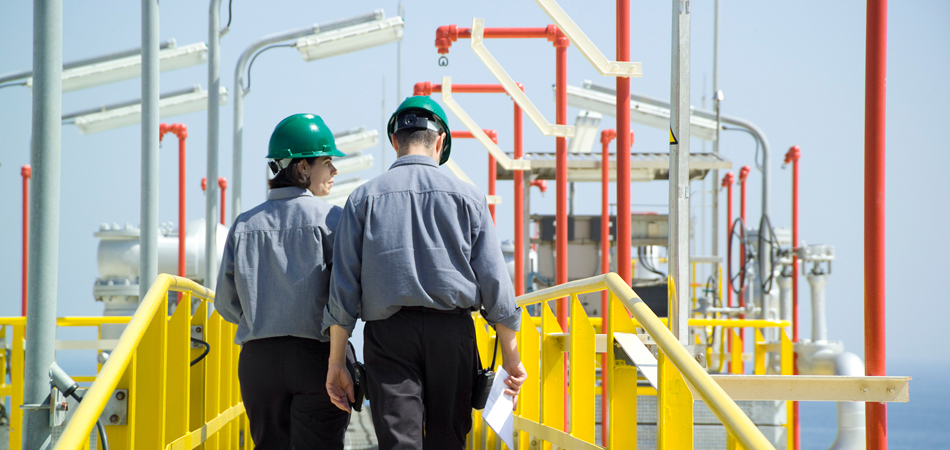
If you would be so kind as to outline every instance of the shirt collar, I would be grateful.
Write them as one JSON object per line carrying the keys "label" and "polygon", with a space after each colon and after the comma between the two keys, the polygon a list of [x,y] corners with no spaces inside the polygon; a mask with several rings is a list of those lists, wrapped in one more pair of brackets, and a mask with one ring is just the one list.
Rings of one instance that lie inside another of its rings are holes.
{"label": "shirt collar", "polygon": [[391,165],[390,169],[392,169],[399,166],[413,164],[427,165],[438,168],[439,167],[435,160],[429,156],[423,155],[406,155],[401,157],[400,157]]}
{"label": "shirt collar", "polygon": [[298,197],[313,197],[313,194],[307,189],[296,187],[282,187],[284,188],[271,189],[268,193],[268,200],[277,200]]}

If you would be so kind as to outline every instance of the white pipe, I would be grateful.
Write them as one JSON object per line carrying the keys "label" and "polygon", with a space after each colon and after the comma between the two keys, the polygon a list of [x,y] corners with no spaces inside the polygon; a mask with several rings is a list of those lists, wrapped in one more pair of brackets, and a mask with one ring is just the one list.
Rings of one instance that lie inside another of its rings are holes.
{"label": "white pipe", "polygon": [[826,342],[828,338],[827,325],[825,314],[825,286],[827,279],[827,275],[810,273],[806,276],[811,289],[812,315],[812,341],[817,343]]}
{"label": "white pipe", "polygon": [[[804,375],[826,375],[863,376],[865,372],[862,360],[855,354],[848,352],[842,352],[843,348],[839,342],[825,344],[817,343],[805,344],[806,348],[810,347],[815,351],[810,353],[807,349],[800,354],[798,364],[799,372]],[[837,402],[838,433],[829,450],[862,450],[866,448],[865,420],[865,402]]]}
{"label": "white pipe", "polygon": [[[789,321],[790,324],[792,320],[792,281],[791,277],[779,276],[777,278],[779,289],[779,298],[780,320]],[[787,326],[785,329],[786,336],[792,337],[791,326]]]}

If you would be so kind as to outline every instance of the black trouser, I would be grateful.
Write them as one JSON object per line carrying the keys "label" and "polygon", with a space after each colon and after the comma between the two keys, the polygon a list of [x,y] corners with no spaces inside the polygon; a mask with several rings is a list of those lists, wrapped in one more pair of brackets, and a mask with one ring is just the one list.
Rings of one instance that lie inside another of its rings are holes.
{"label": "black trouser", "polygon": [[279,449],[343,449],[345,432],[349,421],[349,414],[339,409],[331,403],[325,387],[330,345],[316,340],[289,336],[252,340],[245,343],[240,355],[238,370],[241,393],[250,424],[251,434],[256,448],[264,450]]}
{"label": "black trouser", "polygon": [[370,406],[380,450],[402,449],[464,449],[466,435],[472,427],[471,388],[476,374],[475,331],[469,311],[442,312],[431,309],[404,309],[387,319],[367,322],[364,331],[364,349]]}

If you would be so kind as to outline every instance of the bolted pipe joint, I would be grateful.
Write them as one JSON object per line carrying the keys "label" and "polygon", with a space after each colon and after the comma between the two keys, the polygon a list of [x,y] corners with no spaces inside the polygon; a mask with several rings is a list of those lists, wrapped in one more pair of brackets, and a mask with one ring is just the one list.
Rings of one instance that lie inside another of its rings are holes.
{"label": "bolted pipe joint", "polygon": [[791,147],[788,151],[785,156],[784,163],[786,165],[791,163],[796,162],[800,159],[801,154],[800,147],[796,145]]}
{"label": "bolted pipe joint", "polygon": [[748,177],[748,176],[751,171],[751,170],[750,166],[746,165],[741,168],[739,174],[739,181],[740,183],[744,183]]}
{"label": "bolted pipe joint", "polygon": [[721,184],[722,188],[727,188],[733,185],[735,181],[735,178],[733,173],[731,172],[727,172],[723,178]]}
{"label": "bolted pipe joint", "polygon": [[419,82],[414,85],[413,94],[415,96],[431,96],[432,92],[432,83],[428,81],[424,82]]}
{"label": "bolted pipe joint", "polygon": [[439,54],[448,54],[452,43],[458,40],[458,30],[457,25],[451,25],[441,26],[437,28],[435,44]]}

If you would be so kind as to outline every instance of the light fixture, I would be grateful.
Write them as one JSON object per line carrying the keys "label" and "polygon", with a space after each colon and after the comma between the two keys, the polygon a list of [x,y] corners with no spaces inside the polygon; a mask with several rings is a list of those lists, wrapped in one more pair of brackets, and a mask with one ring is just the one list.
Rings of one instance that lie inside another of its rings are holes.
{"label": "light fixture", "polygon": [[379,132],[376,130],[366,130],[362,127],[357,129],[349,130],[334,135],[336,145],[338,150],[345,154],[349,155],[360,150],[377,146],[379,142]]}
{"label": "light fixture", "polygon": [[342,54],[381,45],[402,39],[404,23],[402,18],[398,16],[346,27],[301,38],[297,40],[296,46],[305,61],[310,61]]}
{"label": "light fixture", "polygon": [[[67,69],[62,72],[62,92],[68,92],[97,86],[129,79],[140,77],[142,68],[142,59],[141,54],[134,55]],[[159,52],[160,71],[162,72],[184,68],[200,64],[206,61],[208,48],[204,42],[178,47],[171,46]],[[32,89],[33,79],[31,76],[25,84]]]}
{"label": "light fixture", "polygon": [[324,200],[331,204],[338,206],[344,206],[349,195],[351,193],[357,188],[367,182],[367,180],[361,180],[357,177],[334,185],[329,195],[322,198]]}
{"label": "light fixture", "polygon": [[[599,89],[588,89],[572,86],[567,86],[567,97],[569,106],[598,112],[611,117],[616,116],[616,94],[605,92]],[[631,108],[630,118],[632,122],[641,124],[656,128],[665,129],[670,128],[670,108],[639,99],[634,100],[633,95],[630,102]],[[692,113],[690,122],[691,128],[691,137],[707,140],[715,140],[716,121]]]}
{"label": "light fixture", "polygon": [[579,112],[575,122],[575,134],[570,140],[568,146],[569,153],[590,153],[598,137],[597,133],[602,117],[600,113],[587,110],[583,110]]}
{"label": "light fixture", "polygon": [[335,159],[332,162],[338,171],[338,175],[343,175],[371,168],[374,161],[373,155],[362,155],[360,151],[358,151],[353,154],[343,158]]}
{"label": "light fixture", "polygon": [[[96,109],[79,112],[64,116],[62,120],[72,120],[82,134],[89,134],[125,126],[141,123],[141,100],[135,100],[114,105],[106,106]],[[199,86],[193,88],[169,93],[162,95],[159,102],[160,118],[168,117],[207,109],[208,93]],[[227,89],[220,86],[220,104],[224,106],[227,102]]]}

